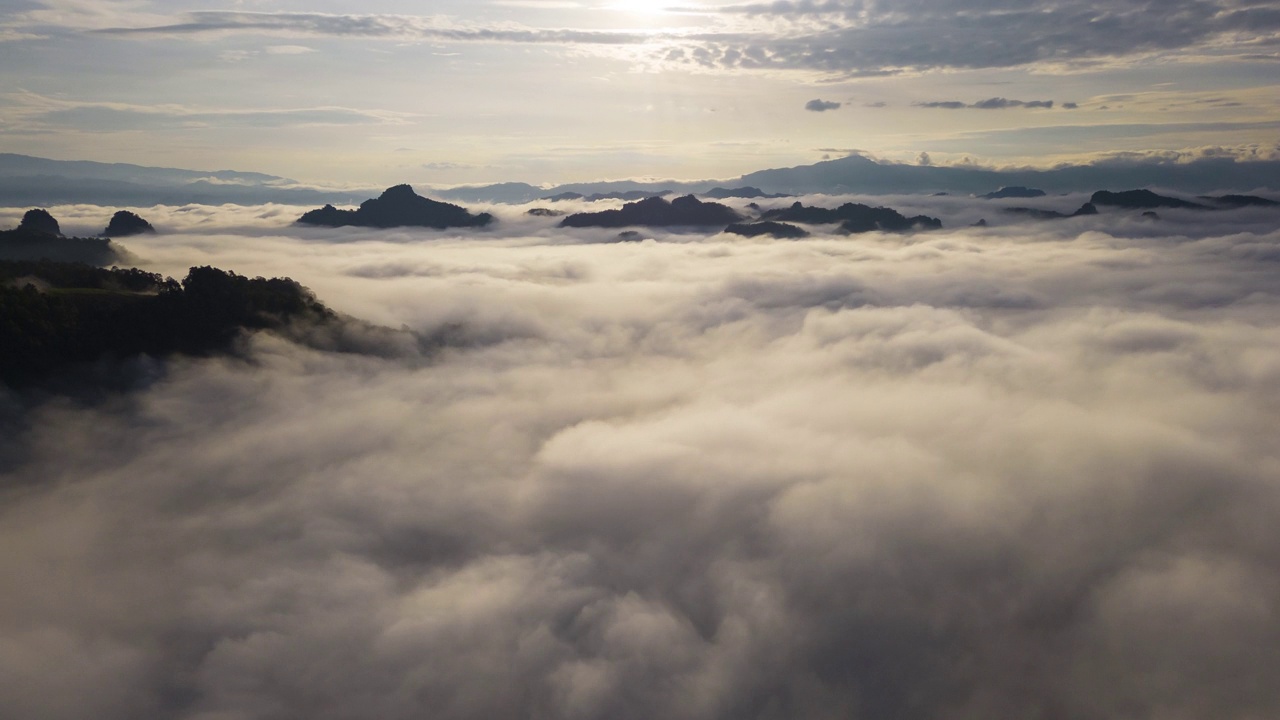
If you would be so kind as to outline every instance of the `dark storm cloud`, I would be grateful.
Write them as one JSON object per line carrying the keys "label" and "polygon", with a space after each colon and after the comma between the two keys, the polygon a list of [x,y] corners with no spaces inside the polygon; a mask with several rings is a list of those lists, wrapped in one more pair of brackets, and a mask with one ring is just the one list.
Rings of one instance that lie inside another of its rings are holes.
{"label": "dark storm cloud", "polygon": [[[1280,350],[1275,273],[1280,244],[1273,210],[1163,212],[1159,224],[1117,213],[1047,224],[775,243],[681,236],[621,245],[561,236],[518,208],[501,209],[498,236],[399,231],[281,233],[281,208],[190,208],[150,212],[174,232],[132,246],[158,270],[213,261],[252,275],[293,274],[342,311],[426,333],[455,324],[484,339],[410,363],[380,354],[325,354],[264,335],[247,341],[244,360],[178,360],[147,390],[95,406],[51,401],[27,413],[0,502],[0,573],[14,581],[0,597],[0,716],[49,718],[483,718],[510,717],[644,719],[1205,717],[1246,720],[1280,713],[1272,670],[1280,661],[1280,553],[1273,540],[1280,484],[1273,434],[1280,417]],[[878,199],[945,218],[952,228],[992,207],[963,197]]]}
{"label": "dark storm cloud", "polygon": [[808,101],[805,105],[805,110],[816,112],[822,112],[839,109],[843,104],[837,102],[815,99]]}

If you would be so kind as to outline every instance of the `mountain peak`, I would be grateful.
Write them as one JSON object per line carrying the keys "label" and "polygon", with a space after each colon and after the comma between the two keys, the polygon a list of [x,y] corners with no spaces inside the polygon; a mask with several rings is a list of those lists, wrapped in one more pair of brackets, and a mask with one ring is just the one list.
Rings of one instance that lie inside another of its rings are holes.
{"label": "mountain peak", "polygon": [[386,228],[407,226],[428,227],[439,229],[455,227],[480,227],[489,224],[493,218],[487,213],[472,215],[465,208],[419,196],[409,184],[402,184],[387,188],[378,198],[365,200],[357,210],[341,210],[329,205],[306,213],[299,219],[299,223],[334,227],[355,226]]}
{"label": "mountain peak", "polygon": [[35,231],[52,235],[62,235],[58,221],[46,210],[42,209],[32,209],[25,213],[19,225],[19,229]]}
{"label": "mountain peak", "polygon": [[420,197],[409,184],[400,184],[388,188],[382,193],[379,199],[384,200],[394,200],[416,198]]}
{"label": "mountain peak", "polygon": [[154,233],[155,229],[149,222],[134,213],[122,210],[115,213],[101,235],[105,237],[122,237],[140,234]]}

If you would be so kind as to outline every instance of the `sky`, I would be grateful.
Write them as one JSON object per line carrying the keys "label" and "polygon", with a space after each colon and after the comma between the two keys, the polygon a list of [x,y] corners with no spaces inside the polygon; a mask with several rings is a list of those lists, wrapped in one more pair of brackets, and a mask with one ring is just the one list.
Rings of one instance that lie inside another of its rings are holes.
{"label": "sky", "polygon": [[[241,335],[221,356],[104,358],[40,389],[0,388],[0,718],[59,720],[493,719],[598,720],[968,720],[973,718],[1243,720],[1280,717],[1280,546],[1275,541],[1280,505],[1280,208],[1270,206],[1142,211],[1100,205],[1098,213],[1040,222],[1015,207],[1073,213],[1092,197],[1085,190],[992,201],[966,194],[830,195],[724,200],[746,216],[785,206],[860,202],[941,219],[943,230],[848,235],[818,224],[804,240],[743,237],[701,228],[567,229],[531,204],[466,203],[497,222],[465,230],[300,227],[298,206],[268,203],[133,206],[159,233],[119,239],[124,264],[180,279],[195,265],[297,280],[337,313],[332,323]],[[334,187],[724,177],[859,153],[897,163],[1046,167],[1065,162],[1280,157],[1280,2],[1251,0],[438,0],[170,0],[0,0],[0,153],[184,168],[256,171]],[[67,236],[95,236],[118,208],[88,203],[49,206]],[[16,226],[28,208],[0,206],[0,228]],[[556,211],[600,210],[601,204],[567,199]],[[1252,190],[1280,202],[1278,186]]]}
{"label": "sky", "polygon": [[[800,197],[807,204],[859,199],[942,218],[947,230],[838,236],[818,225],[805,241],[752,240],[720,233],[646,230],[642,242],[616,243],[616,229],[562,229],[520,206],[488,205],[499,221],[486,231],[296,228],[294,206],[135,207],[162,232],[122,240],[142,268],[179,277],[195,264],[298,279],[334,310],[358,318],[329,333],[246,336],[232,356],[101,363],[95,372],[129,379],[130,393],[32,397],[0,389],[0,718],[54,720],[350,720],[545,718],[549,720],[960,720],[966,718],[1253,720],[1280,716],[1280,548],[1274,538],[1280,503],[1280,298],[1275,281],[1280,249],[1275,207],[1209,211],[1161,209],[1158,222],[1123,209],[1043,224],[1012,219],[997,208],[1024,203],[1070,211],[1087,195],[996,202],[960,196]],[[95,233],[112,209],[89,205],[50,207],[69,234]],[[13,226],[23,209],[2,208],[0,226]]]}
{"label": "sky", "polygon": [[364,2],[261,0],[0,0],[0,151],[51,157],[189,168],[255,170],[313,183],[375,185],[414,181],[438,186],[506,181],[553,183],[628,178],[715,179],[861,152],[892,161],[1012,166],[1083,162],[1117,153],[1216,151],[1247,157],[1275,157],[1280,137],[1280,2],[1258,0],[899,0],[784,0],[754,3],[719,0],[371,0]]}

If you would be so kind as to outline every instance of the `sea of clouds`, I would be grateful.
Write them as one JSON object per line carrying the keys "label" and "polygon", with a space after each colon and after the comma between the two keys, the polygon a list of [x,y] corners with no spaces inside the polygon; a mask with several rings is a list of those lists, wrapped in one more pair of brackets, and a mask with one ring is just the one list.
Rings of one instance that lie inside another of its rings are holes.
{"label": "sea of clouds", "polygon": [[[163,234],[122,240],[144,268],[181,278],[192,264],[299,280],[339,313],[444,341],[359,353],[326,352],[265,334],[247,339],[238,358],[165,360],[138,391],[102,399],[52,398],[26,409],[0,390],[0,403],[16,418],[0,471],[0,717],[62,719],[300,720],[517,718],[626,720],[1083,718],[1257,720],[1280,716],[1280,542],[1280,212],[1162,210],[1159,222],[1126,211],[1046,223],[1011,221],[996,208],[1016,204],[1073,211],[1087,196],[993,203],[963,198],[875,198],[904,212],[942,216],[948,230],[784,241],[662,231],[619,244],[614,230],[565,230],[502,205],[496,227],[475,233],[292,228],[298,207],[140,208]],[[102,227],[109,211],[81,205],[52,209],[68,234]]]}

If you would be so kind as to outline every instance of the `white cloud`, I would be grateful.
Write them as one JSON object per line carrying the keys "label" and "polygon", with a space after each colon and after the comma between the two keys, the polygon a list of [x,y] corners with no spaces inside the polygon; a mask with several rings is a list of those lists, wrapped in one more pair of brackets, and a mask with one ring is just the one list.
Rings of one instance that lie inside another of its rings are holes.
{"label": "white cloud", "polygon": [[[508,207],[493,233],[285,230],[289,208],[188,207],[142,213],[170,233],[125,243],[157,271],[211,263],[252,275],[292,275],[340,310],[425,333],[457,322],[466,340],[422,361],[322,353],[260,335],[239,359],[173,361],[160,379],[130,397],[89,405],[50,401],[26,414],[0,512],[0,573],[17,579],[0,601],[0,715],[36,717],[365,717],[716,718],[1178,714],[1242,720],[1280,710],[1268,673],[1277,662],[1274,518],[1280,504],[1273,432],[1280,419],[1280,341],[1273,267],[1280,252],[1272,211],[1168,214],[1158,225],[1116,214],[1048,224],[773,242],[657,232],[653,242],[605,244],[612,231],[559,232]],[[878,199],[905,210],[931,208],[953,227],[993,205],[959,198]]]}
{"label": "white cloud", "polygon": [[[504,23],[477,23],[446,16],[235,11],[207,10],[104,27],[99,22],[94,29],[118,37],[181,36],[207,34],[264,34],[294,37],[337,37],[429,40],[439,42],[528,43],[590,47],[615,55],[625,46],[656,45],[645,62],[717,70],[792,70],[866,78],[927,69],[1083,65],[1147,58],[1159,53],[1252,57],[1273,42],[1280,16],[1270,8],[1242,6],[1229,0],[1179,0],[1157,16],[1150,13],[1145,3],[1133,0],[1101,7],[1085,0],[1012,4],[957,0],[945,3],[887,4],[854,0],[846,2],[783,2],[678,8],[663,17],[688,19],[688,23],[665,26],[663,30],[589,29],[589,23],[549,27]],[[536,7],[562,7],[558,3]]]}
{"label": "white cloud", "polygon": [[304,46],[296,45],[273,45],[265,48],[266,53],[274,55],[300,55],[314,53],[318,51],[316,49]]}

